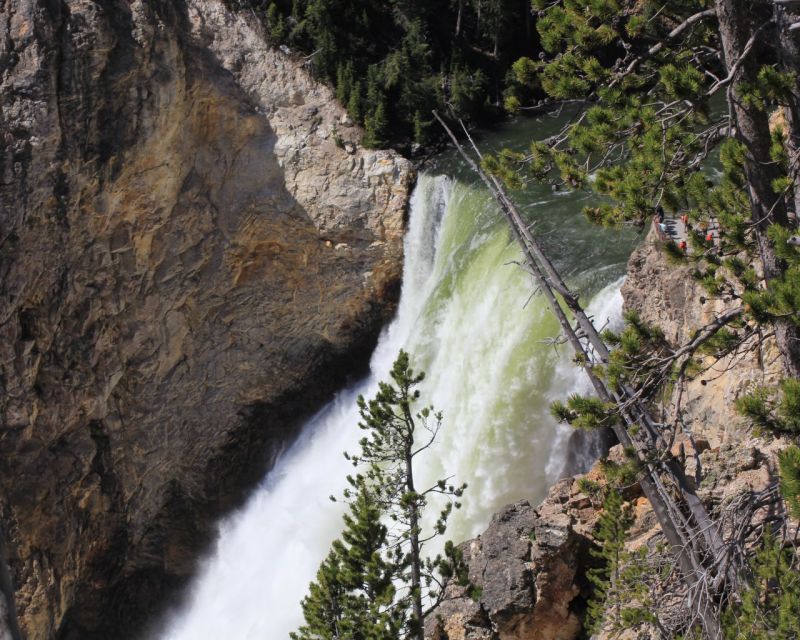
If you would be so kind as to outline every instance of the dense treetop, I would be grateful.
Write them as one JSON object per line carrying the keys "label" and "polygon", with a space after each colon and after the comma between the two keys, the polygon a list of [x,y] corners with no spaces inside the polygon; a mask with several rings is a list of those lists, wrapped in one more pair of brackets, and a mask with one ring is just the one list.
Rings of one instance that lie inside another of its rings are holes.
{"label": "dense treetop", "polygon": [[371,146],[402,145],[410,141],[424,144],[440,133],[432,127],[431,110],[435,108],[471,123],[486,123],[503,116],[503,93],[511,64],[522,55],[531,55],[539,49],[529,0],[234,0],[255,10],[264,19],[274,41],[307,54],[314,73],[335,86],[339,100],[347,107],[352,118],[367,129],[365,144]]}

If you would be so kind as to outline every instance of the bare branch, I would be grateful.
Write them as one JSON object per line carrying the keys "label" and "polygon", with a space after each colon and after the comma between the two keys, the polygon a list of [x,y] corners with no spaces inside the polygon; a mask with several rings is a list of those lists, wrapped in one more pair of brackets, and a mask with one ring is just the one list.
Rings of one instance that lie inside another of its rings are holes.
{"label": "bare branch", "polygon": [[611,84],[612,87],[623,78],[631,73],[643,62],[657,53],[666,46],[666,42],[677,37],[694,24],[708,17],[716,16],[716,9],[709,9],[697,13],[689,17],[676,27],[667,35],[665,39],[660,41],[649,48],[646,53],[641,55],[632,60],[621,75],[616,77]]}

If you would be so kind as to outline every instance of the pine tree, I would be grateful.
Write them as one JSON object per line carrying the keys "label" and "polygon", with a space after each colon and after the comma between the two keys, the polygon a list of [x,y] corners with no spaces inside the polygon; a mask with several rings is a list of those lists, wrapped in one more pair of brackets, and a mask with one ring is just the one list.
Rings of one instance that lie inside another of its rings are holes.
{"label": "pine tree", "polygon": [[423,145],[428,141],[428,123],[423,120],[420,112],[416,111],[414,115],[414,119],[413,123],[414,127],[414,134],[413,139],[416,144]]}
{"label": "pine tree", "polygon": [[348,63],[340,62],[337,69],[336,84],[336,90],[337,100],[343,105],[347,105],[350,99],[351,93],[353,89],[354,77],[353,67],[352,63]]}
{"label": "pine tree", "polygon": [[619,491],[610,488],[603,502],[603,510],[599,518],[595,536],[600,544],[600,549],[591,551],[591,555],[600,562],[600,566],[587,571],[587,578],[593,587],[592,595],[588,603],[585,627],[589,633],[597,633],[607,622],[606,618],[609,614],[617,622],[621,617],[621,609],[625,604],[612,589],[613,581],[619,581],[625,557],[625,541],[627,533],[633,522],[631,506],[625,504]]}
{"label": "pine tree", "polygon": [[779,454],[780,483],[781,492],[786,503],[789,514],[794,518],[800,520],[800,447],[792,445]]}
{"label": "pine tree", "polygon": [[[645,224],[658,203],[669,211],[687,212],[696,223],[712,222],[723,230],[717,247],[708,247],[704,237],[694,237],[699,277],[710,287],[747,288],[745,299],[753,319],[773,325],[786,372],[793,377],[800,375],[800,291],[795,248],[784,241],[793,232],[786,213],[795,183],[786,158],[787,139],[778,145],[769,132],[768,115],[775,104],[791,104],[796,86],[785,73],[764,62],[779,56],[766,32],[774,27],[772,4],[735,0],[685,0],[668,4],[645,0],[624,10],[618,0],[534,0],[539,13],[537,27],[545,53],[543,61],[522,60],[515,64],[518,85],[546,93],[553,100],[588,100],[587,109],[560,134],[545,142],[533,142],[529,154],[500,154],[486,159],[486,168],[505,179],[521,170],[529,170],[535,178],[574,188],[590,188],[610,200],[585,211],[592,220],[604,224]],[[767,291],[751,271],[726,286],[723,263],[740,250],[761,262]],[[718,147],[727,175],[716,189],[701,171],[704,160]],[[712,97],[724,94],[729,98],[729,111],[712,108]],[[523,93],[507,95],[521,101]]]}
{"label": "pine tree", "polygon": [[266,21],[270,36],[273,42],[278,44],[282,43],[286,35],[286,30],[283,16],[279,11],[277,5],[273,2],[268,7],[266,15]]}
{"label": "pine tree", "polygon": [[627,537],[634,521],[632,506],[624,502],[620,493],[620,478],[615,479],[606,472],[607,486],[596,490],[605,493],[603,508],[596,527],[595,536],[601,547],[590,552],[600,563],[587,571],[587,578],[594,589],[588,602],[584,626],[586,632],[592,634],[602,631],[604,636],[614,638],[630,632],[644,625],[652,625],[660,629],[664,637],[668,637],[658,618],[658,607],[653,598],[654,589],[661,578],[656,565],[665,552],[663,545],[648,546],[644,545],[633,551],[626,550]]}
{"label": "pine tree", "polygon": [[392,608],[395,592],[393,582],[394,566],[383,557],[387,541],[387,528],[381,521],[382,511],[373,501],[366,487],[361,485],[344,518],[345,528],[342,537],[333,543],[331,550],[317,572],[316,581],[310,585],[310,593],[302,602],[305,625],[291,635],[292,640],[348,639],[355,640],[391,640],[398,637],[404,621],[398,610]]}
{"label": "pine tree", "polygon": [[350,93],[347,105],[347,111],[354,122],[363,123],[363,84],[360,82],[355,82]]}
{"label": "pine tree", "polygon": [[[303,604],[306,624],[293,636],[294,640],[328,639],[377,640],[404,638],[423,640],[423,620],[444,597],[447,585],[458,584],[471,590],[461,552],[450,541],[445,545],[443,554],[430,558],[425,556],[424,547],[433,539],[444,534],[452,509],[460,506],[458,500],[467,485],[456,486],[443,479],[424,489],[418,488],[414,475],[416,458],[433,445],[442,423],[442,415],[428,405],[415,412],[420,393],[416,388],[425,376],[411,370],[408,353],[401,351],[392,368],[390,383],[382,382],[374,399],[368,401],[359,396],[360,427],[366,434],[360,441],[360,452],[355,455],[345,454],[358,471],[349,477],[344,499],[351,505],[342,539],[335,542]],[[422,533],[422,516],[432,495],[444,496],[445,504],[430,532]]]}
{"label": "pine tree", "polygon": [[388,142],[387,137],[388,120],[386,114],[386,110],[383,102],[379,102],[372,114],[365,119],[365,133],[361,143],[368,148],[381,148],[386,146]]}
{"label": "pine tree", "polygon": [[472,71],[458,63],[451,68],[450,79],[450,105],[454,115],[469,122],[474,122],[479,120],[486,109],[487,105],[486,95],[488,90],[488,77],[480,70]]}
{"label": "pine tree", "polygon": [[750,586],[741,596],[741,602],[731,604],[723,619],[723,631],[726,640],[800,640],[800,573],[798,569],[798,559],[794,549],[790,547],[785,548],[777,538],[768,532],[764,539],[762,548],[756,553],[751,562],[753,578]]}
{"label": "pine tree", "polygon": [[400,598],[409,612],[408,623],[409,638],[423,639],[423,620],[432,607],[425,607],[426,602],[434,603],[443,597],[444,589],[435,578],[435,574],[464,583],[466,578],[464,566],[454,566],[458,559],[452,546],[446,548],[446,555],[427,560],[422,553],[426,540],[422,535],[421,519],[430,495],[437,494],[450,498],[435,524],[433,536],[443,536],[451,510],[460,506],[458,500],[467,485],[455,486],[442,479],[422,491],[416,486],[414,474],[414,459],[432,445],[441,427],[442,415],[428,405],[415,414],[412,407],[419,399],[418,386],[424,378],[424,373],[416,374],[410,366],[408,354],[401,350],[390,374],[393,384],[381,383],[375,398],[368,402],[362,397],[358,401],[362,421],[359,426],[370,434],[361,440],[361,454],[352,457],[353,464],[365,469],[362,481],[357,475],[354,482],[365,481],[374,493],[378,502],[398,527],[393,535],[394,561],[399,570],[400,581],[408,587]]}

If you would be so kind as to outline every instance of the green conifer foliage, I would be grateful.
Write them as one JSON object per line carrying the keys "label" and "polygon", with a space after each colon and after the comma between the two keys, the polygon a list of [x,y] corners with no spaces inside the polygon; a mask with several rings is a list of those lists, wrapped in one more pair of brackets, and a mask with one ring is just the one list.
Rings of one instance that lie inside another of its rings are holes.
{"label": "green conifer foliage", "polygon": [[659,369],[654,357],[667,355],[670,351],[661,329],[642,321],[635,311],[627,311],[625,315],[625,327],[620,334],[609,331],[603,332],[603,340],[613,348],[605,373],[605,379],[616,389],[625,383],[641,389],[649,397],[657,391],[663,380],[659,375]]}
{"label": "green conifer foliage", "polygon": [[[620,3],[615,0],[533,0],[538,13],[537,28],[545,52],[538,63],[524,57],[512,66],[513,80],[504,96],[511,109],[523,108],[524,89],[540,88],[552,98],[586,100],[586,108],[558,135],[532,144],[527,155],[504,153],[485,157],[485,168],[515,186],[526,181],[513,175],[524,171],[535,179],[570,188],[588,188],[608,199],[585,210],[589,219],[604,225],[646,224],[659,204],[669,212],[688,214],[696,230],[689,234],[690,256],[669,243],[666,248],[676,262],[695,262],[697,277],[711,295],[743,298],[752,320],[772,324],[787,374],[800,376],[800,349],[797,338],[800,321],[800,249],[787,240],[797,232],[786,215],[786,205],[798,184],[789,170],[788,135],[778,126],[769,137],[768,114],[778,105],[788,105],[796,82],[793,73],[777,68],[775,43],[756,30],[773,26],[770,4],[737,0]],[[717,148],[726,174],[715,186],[702,171],[703,163]],[[759,258],[764,276],[758,278],[753,268],[734,273],[726,267],[736,258],[750,264]],[[752,33],[752,48],[743,56],[746,37],[739,43],[736,34]],[[722,110],[712,98],[727,95],[730,109]]]}
{"label": "green conifer foliage", "polygon": [[364,94],[363,83],[359,82],[355,82],[349,95],[349,99],[347,105],[347,110],[351,118],[356,122],[363,123],[363,108]]}
{"label": "green conifer foliage", "polygon": [[[408,353],[401,351],[390,372],[391,382],[381,382],[374,400],[359,397],[360,427],[364,432],[358,455],[345,454],[357,470],[349,477],[344,496],[350,507],[341,540],[335,542],[303,604],[305,623],[293,636],[293,640],[331,639],[356,640],[422,639],[424,618],[444,599],[447,585],[459,584],[474,596],[461,551],[448,541],[442,554],[427,558],[423,550],[430,541],[446,532],[447,521],[467,485],[451,485],[448,480],[439,480],[429,487],[418,488],[414,475],[416,458],[433,445],[442,423],[442,415],[429,406],[416,408],[420,395],[417,387],[425,376],[411,370]],[[429,531],[422,531],[422,517],[431,497],[437,495],[446,503]]]}
{"label": "green conifer foliage", "polygon": [[555,400],[550,407],[552,415],[560,422],[565,422],[577,428],[589,430],[609,428],[617,421],[615,404],[607,404],[596,398],[573,394],[568,397],[566,404]]}
{"label": "green conifer foliage", "polygon": [[[507,72],[512,62],[521,55],[533,55],[537,45],[532,33],[533,18],[528,0],[428,0],[424,2],[403,0],[272,0],[267,23],[271,33],[279,21],[283,21],[281,41],[312,56],[312,70],[319,77],[335,85],[338,97],[356,121],[362,122],[376,111],[379,101],[373,101],[365,85],[361,98],[367,102],[357,109],[351,108],[351,86],[367,79],[371,67],[378,67],[388,126],[383,144],[421,140],[415,114],[419,112],[425,120],[434,108],[446,116],[461,117],[474,122],[495,121],[503,115],[500,105]],[[237,0],[240,6],[261,7],[263,0]],[[441,133],[432,129],[424,137],[429,139]],[[520,94],[527,95],[525,87],[519,87]],[[353,75],[342,72],[349,67]]]}
{"label": "green conifer foliage", "polygon": [[385,107],[383,102],[379,102],[372,114],[365,119],[365,133],[361,143],[368,148],[381,148],[386,146],[388,142],[388,120]]}
{"label": "green conifer foliage", "polygon": [[626,557],[624,548],[626,535],[633,522],[631,505],[626,505],[619,491],[610,488],[603,502],[603,510],[599,518],[595,535],[600,545],[599,549],[590,552],[599,562],[599,566],[588,571],[586,576],[593,587],[592,595],[588,603],[585,627],[590,634],[600,630],[606,622],[607,611],[616,619],[620,618],[624,602],[620,602],[614,594],[612,584],[620,579],[620,573]]}
{"label": "green conifer foliage", "polygon": [[391,640],[398,637],[404,621],[400,611],[392,607],[395,594],[393,582],[394,566],[383,557],[387,541],[387,528],[381,521],[382,511],[374,502],[365,487],[360,487],[344,518],[345,528],[341,538],[335,541],[328,555],[319,568],[316,579],[310,586],[310,593],[302,602],[305,624],[296,633],[290,634],[293,640],[349,639],[356,640]]}
{"label": "green conifer foliage", "polygon": [[267,27],[269,31],[270,37],[273,42],[278,44],[283,43],[287,35],[287,31],[285,21],[283,16],[279,11],[277,6],[275,3],[271,3],[267,9],[266,18]]}
{"label": "green conifer foliage", "polygon": [[794,518],[800,520],[800,447],[792,445],[779,454],[780,483],[781,492],[786,503],[789,514]]}
{"label": "green conifer foliage", "polygon": [[742,396],[736,400],[735,405],[738,412],[751,420],[757,427],[779,431],[794,432],[800,432],[800,380],[788,378],[781,381],[777,388],[770,388],[760,387]]}
{"label": "green conifer foliage", "polygon": [[337,99],[342,105],[348,105],[353,88],[354,82],[354,75],[352,63],[344,62],[340,62],[337,69],[336,91]]}
{"label": "green conifer foliage", "polygon": [[602,509],[594,534],[600,546],[590,552],[598,564],[587,572],[587,577],[593,588],[584,621],[584,629],[589,635],[603,631],[604,637],[614,638],[629,634],[645,625],[658,628],[664,637],[669,637],[658,617],[658,603],[654,601],[654,594],[667,578],[664,574],[671,573],[671,560],[664,564],[666,551],[665,544],[651,541],[635,550],[626,549],[629,532],[634,522],[633,506],[624,501],[621,492],[630,478],[618,473],[629,464],[617,465],[617,471],[613,473],[606,472],[606,478],[609,484],[604,487],[594,486],[589,489],[604,494]]}
{"label": "green conifer foliage", "polygon": [[488,82],[488,78],[484,72],[480,70],[472,71],[460,65],[455,65],[452,69],[450,75],[450,103],[454,111],[465,121],[473,122],[478,118],[485,108],[486,93]]}
{"label": "green conifer foliage", "polygon": [[428,140],[429,135],[428,130],[430,122],[424,119],[419,111],[416,111],[414,118],[414,135],[413,139],[416,144],[424,145]]}
{"label": "green conifer foliage", "polygon": [[784,547],[780,540],[769,534],[764,539],[762,548],[755,555],[751,563],[753,578],[751,585],[741,596],[741,603],[732,603],[723,618],[723,629],[726,640],[798,640],[800,636],[800,574],[796,552],[793,547]]}

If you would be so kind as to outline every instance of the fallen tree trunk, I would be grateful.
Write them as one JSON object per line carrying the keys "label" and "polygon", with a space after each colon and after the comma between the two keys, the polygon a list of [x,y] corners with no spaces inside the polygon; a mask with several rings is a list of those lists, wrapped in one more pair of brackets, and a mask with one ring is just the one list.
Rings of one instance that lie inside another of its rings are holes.
{"label": "fallen tree trunk", "polygon": [[[523,252],[527,266],[557,319],[568,342],[585,363],[584,368],[597,395],[603,402],[614,404],[621,419],[612,429],[622,445],[635,451],[644,471],[640,481],[644,493],[651,505],[677,561],[680,571],[689,591],[690,606],[708,638],[717,640],[722,638],[719,617],[718,590],[726,584],[728,589],[737,589],[739,572],[732,565],[719,531],[686,477],[682,467],[670,454],[655,422],[633,388],[611,389],[593,372],[592,363],[595,356],[603,363],[608,363],[609,350],[593,323],[545,254],[497,178],[487,175],[466,151],[438,113],[434,113],[462,156],[487,186],[509,223],[513,234]],[[573,327],[556,294],[562,299],[577,321],[577,328]],[[715,570],[721,568],[724,575],[715,581]],[[670,485],[677,490],[678,500],[673,496]],[[480,154],[470,138],[476,154],[480,159]]]}

